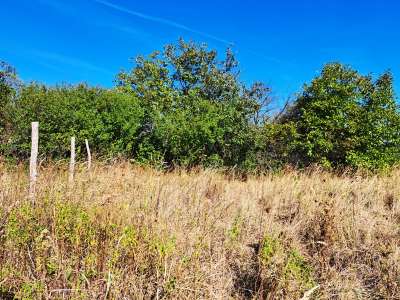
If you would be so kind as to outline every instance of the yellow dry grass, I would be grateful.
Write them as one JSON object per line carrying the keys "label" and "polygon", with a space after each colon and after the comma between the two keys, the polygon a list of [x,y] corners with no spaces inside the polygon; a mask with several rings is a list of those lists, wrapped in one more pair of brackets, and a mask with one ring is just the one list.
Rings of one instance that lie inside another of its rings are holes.
{"label": "yellow dry grass", "polygon": [[239,180],[212,170],[161,172],[124,163],[112,165],[96,164],[90,173],[82,167],[76,174],[74,188],[68,188],[66,166],[51,165],[41,169],[38,184],[36,205],[29,205],[27,198],[27,171],[21,167],[9,169],[0,164],[0,202],[1,206],[0,241],[0,298],[51,299],[301,299],[307,291],[319,285],[308,299],[400,299],[400,170],[395,170],[389,174],[365,177],[357,176],[338,176],[321,171],[303,172],[291,171]]}

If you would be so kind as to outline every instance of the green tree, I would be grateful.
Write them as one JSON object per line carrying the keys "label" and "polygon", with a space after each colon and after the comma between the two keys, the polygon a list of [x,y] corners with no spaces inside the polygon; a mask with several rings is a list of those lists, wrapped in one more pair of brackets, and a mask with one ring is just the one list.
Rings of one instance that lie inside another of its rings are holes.
{"label": "green tree", "polygon": [[363,101],[361,104],[363,109],[355,139],[356,147],[350,151],[346,157],[348,164],[370,169],[374,169],[384,167],[388,167],[396,163],[400,160],[400,117],[394,94],[393,85],[393,78],[391,73],[387,72],[382,75],[372,84],[368,81]]}
{"label": "green tree", "polygon": [[285,114],[279,119],[280,123],[294,122],[297,130],[297,138],[293,142],[296,146],[293,154],[300,158],[303,165],[317,163],[327,167],[350,166],[372,169],[390,166],[399,160],[399,145],[400,119],[393,91],[392,75],[386,72],[375,81],[371,76],[364,76],[347,66],[336,63],[332,63],[325,66],[320,76],[314,79],[310,85],[306,85],[303,92]]}
{"label": "green tree", "polygon": [[269,104],[269,88],[257,82],[249,88],[239,81],[238,64],[232,51],[228,48],[225,58],[220,62],[216,51],[210,50],[206,46],[180,40],[176,45],[166,45],[162,52],[155,52],[146,58],[138,56],[135,66],[129,72],[123,71],[117,76],[117,89],[125,93],[132,94],[140,100],[145,110],[145,122],[143,126],[143,140],[136,155],[141,161],[150,159],[146,154],[164,161],[169,164],[192,165],[200,164],[241,165],[246,159],[247,153],[252,150],[252,145],[254,141],[250,135],[252,123],[261,123],[266,113],[265,105]]}

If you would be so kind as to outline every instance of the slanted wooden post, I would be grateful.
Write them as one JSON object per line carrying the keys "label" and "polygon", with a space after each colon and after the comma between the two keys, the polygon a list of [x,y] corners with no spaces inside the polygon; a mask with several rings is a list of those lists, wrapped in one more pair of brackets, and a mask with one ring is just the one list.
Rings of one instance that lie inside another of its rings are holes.
{"label": "slanted wooden post", "polygon": [[73,184],[74,178],[75,160],[76,155],[75,152],[75,137],[71,137],[71,142],[70,157],[69,174],[69,185],[72,186]]}
{"label": "slanted wooden post", "polygon": [[31,133],[31,147],[30,168],[30,177],[29,196],[30,200],[34,203],[35,203],[36,184],[38,174],[37,169],[38,146],[39,136],[39,123],[37,122],[32,122],[31,125],[32,132]]}
{"label": "slanted wooden post", "polygon": [[91,168],[91,154],[89,145],[88,140],[89,139],[85,139],[86,148],[87,152],[88,159],[88,163],[87,167],[89,171]]}

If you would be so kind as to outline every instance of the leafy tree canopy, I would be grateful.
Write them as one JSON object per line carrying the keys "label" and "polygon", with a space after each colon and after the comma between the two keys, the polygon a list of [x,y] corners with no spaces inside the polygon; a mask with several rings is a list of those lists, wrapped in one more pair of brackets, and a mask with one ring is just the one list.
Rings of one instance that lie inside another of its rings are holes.
{"label": "leafy tree canopy", "polygon": [[140,97],[144,98],[148,104],[164,109],[175,107],[189,106],[197,99],[202,99],[217,103],[234,103],[237,110],[241,112],[247,117],[259,122],[265,116],[266,108],[270,101],[270,89],[258,81],[248,88],[239,81],[239,74],[238,63],[232,51],[227,49],[224,61],[218,60],[217,52],[213,50],[208,50],[207,46],[181,40],[176,44],[165,45],[163,52],[156,51],[148,57],[139,56],[136,60],[136,65],[128,72],[124,71],[117,75],[117,83],[118,89],[127,92],[131,92]]}
{"label": "leafy tree canopy", "polygon": [[216,51],[208,50],[207,46],[181,40],[176,44],[166,45],[162,52],[155,52],[146,58],[141,56],[136,59],[136,64],[129,72],[123,71],[117,76],[117,88],[120,92],[131,94],[141,100],[146,108],[146,121],[143,128],[147,141],[145,151],[140,151],[139,158],[144,152],[153,153],[151,157],[163,157],[167,162],[188,165],[204,164],[221,165],[241,165],[246,158],[247,152],[251,151],[253,140],[250,136],[250,127],[264,121],[270,101],[270,89],[261,83],[257,82],[247,88],[239,79],[238,63],[232,51],[228,48],[224,60],[219,60]]}
{"label": "leafy tree canopy", "polygon": [[364,76],[347,66],[337,63],[332,63],[325,66],[321,74],[312,81],[310,85],[306,85],[303,92],[283,116],[279,119],[280,123],[294,122],[297,130],[296,147],[297,154],[301,154],[301,164],[318,163],[328,167],[332,166],[347,165],[358,167],[373,168],[391,165],[399,160],[399,143],[400,121],[393,90],[393,79],[390,72],[383,73],[376,81],[370,75]]}

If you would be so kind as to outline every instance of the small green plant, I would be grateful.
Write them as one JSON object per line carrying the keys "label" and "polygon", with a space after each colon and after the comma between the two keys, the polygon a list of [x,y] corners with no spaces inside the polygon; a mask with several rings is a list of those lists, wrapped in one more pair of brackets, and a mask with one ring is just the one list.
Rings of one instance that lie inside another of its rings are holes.
{"label": "small green plant", "polygon": [[45,227],[38,222],[38,217],[40,216],[40,212],[39,208],[35,208],[32,204],[28,203],[23,205],[12,210],[9,217],[5,228],[6,240],[11,243],[16,247],[25,247],[30,245],[36,240],[45,229]]}
{"label": "small green plant", "polygon": [[266,236],[265,236],[261,246],[260,255],[261,260],[264,265],[268,265],[271,261],[277,252],[280,250],[281,246],[279,242],[280,241],[275,238],[268,235]]}
{"label": "small green plant", "polygon": [[153,248],[157,253],[160,259],[167,257],[171,254],[172,254],[175,249],[176,245],[176,238],[173,236],[165,238],[155,237],[153,241],[152,242],[152,246]]}
{"label": "small green plant", "polygon": [[266,235],[261,246],[259,255],[261,263],[261,277],[267,293],[268,291],[268,286],[278,286],[280,290],[284,292],[287,296],[296,298],[299,297],[302,292],[315,286],[315,282],[313,278],[313,270],[306,260],[297,249],[285,244],[278,239],[269,235]]}
{"label": "small green plant", "polygon": [[120,241],[121,247],[123,247],[125,249],[133,248],[137,246],[138,244],[138,238],[137,233],[134,227],[132,226],[126,226],[123,230],[123,234]]}
{"label": "small green plant", "polygon": [[42,294],[43,294],[44,289],[44,285],[40,282],[26,282],[22,284],[20,288],[16,293],[14,297],[15,299],[26,300],[33,300],[40,299]]}
{"label": "small green plant", "polygon": [[84,243],[93,245],[94,241],[94,225],[87,212],[78,205],[73,203],[65,203],[61,202],[56,204],[54,229],[56,233],[57,239],[65,242],[71,246],[78,246]]}
{"label": "small green plant", "polygon": [[228,231],[228,236],[230,241],[232,242],[237,241],[241,232],[242,219],[240,216],[240,215],[235,218],[233,223],[231,227]]}
{"label": "small green plant", "polygon": [[303,256],[295,249],[290,249],[284,269],[284,273],[286,280],[290,281],[293,280],[297,282],[303,289],[307,289],[311,288],[315,286],[315,282],[313,278],[313,270],[311,266],[307,262]]}

